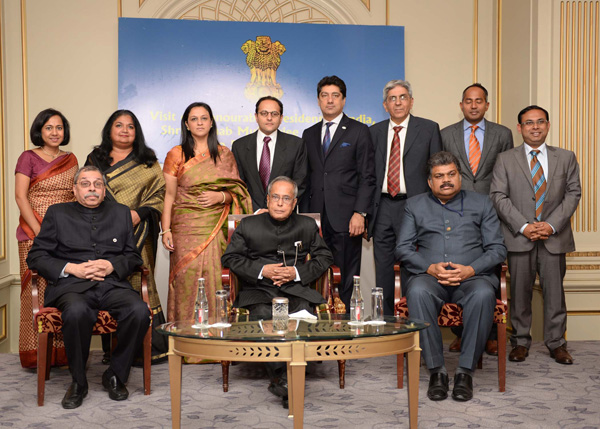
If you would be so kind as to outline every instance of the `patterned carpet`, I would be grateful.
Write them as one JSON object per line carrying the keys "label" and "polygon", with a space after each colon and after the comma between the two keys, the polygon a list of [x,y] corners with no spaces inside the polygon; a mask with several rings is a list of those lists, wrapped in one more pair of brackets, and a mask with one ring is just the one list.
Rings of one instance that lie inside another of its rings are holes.
{"label": "patterned carpet", "polygon": [[[488,356],[484,356],[484,368],[476,373],[474,378],[475,398],[465,403],[448,400],[433,403],[426,398],[428,376],[422,368],[419,398],[419,428],[600,428],[600,342],[570,342],[569,348],[575,360],[574,366],[563,366],[554,362],[542,344],[535,343],[526,362],[520,363],[507,362],[507,388],[505,393],[498,392],[496,361]],[[21,369],[16,355],[0,354],[0,428],[141,428],[171,428],[168,364],[152,367],[152,395],[143,396],[142,370],[134,367],[129,381],[130,399],[122,402],[111,401],[102,389],[100,378],[105,367],[100,363],[101,355],[96,351],[92,356],[88,371],[89,393],[82,406],[75,410],[63,410],[59,403],[71,379],[66,369],[53,369],[46,385],[46,400],[43,408],[36,405],[36,376],[33,371]],[[311,365],[306,384],[305,428],[408,428],[408,414],[406,390],[395,389],[395,356],[347,362],[346,387],[343,391],[338,388],[337,363],[331,362]],[[292,422],[276,397],[268,393],[264,371],[260,365],[240,364],[231,368],[229,393],[221,391],[221,371],[219,365],[188,365],[183,367],[182,413],[182,428],[292,428]],[[451,374],[456,366],[458,354],[446,353],[448,368]]]}

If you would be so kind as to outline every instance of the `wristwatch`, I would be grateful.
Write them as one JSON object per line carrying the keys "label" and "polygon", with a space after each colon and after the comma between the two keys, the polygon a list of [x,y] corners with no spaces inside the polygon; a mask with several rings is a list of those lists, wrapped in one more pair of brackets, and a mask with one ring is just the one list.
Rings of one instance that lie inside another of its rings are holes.
{"label": "wristwatch", "polygon": [[362,212],[355,212],[359,214],[364,218],[366,218],[367,214],[368,213]]}

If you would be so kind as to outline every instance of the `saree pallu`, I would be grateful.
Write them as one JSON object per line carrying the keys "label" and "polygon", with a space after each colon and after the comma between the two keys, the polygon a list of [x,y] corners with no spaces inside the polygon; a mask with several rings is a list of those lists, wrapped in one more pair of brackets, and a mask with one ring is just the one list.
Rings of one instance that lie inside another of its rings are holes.
{"label": "saree pallu", "polygon": [[[164,177],[160,165],[156,162],[150,167],[136,162],[131,154],[123,160],[111,166],[102,165],[92,152],[87,158],[86,165],[93,165],[103,170],[107,180],[106,199],[125,205],[131,210],[137,210],[141,208],[149,208],[149,215],[134,228],[134,238],[138,249],[142,257],[144,266],[149,269],[148,286],[150,305],[153,315],[152,348],[152,361],[157,362],[166,358],[168,349],[168,341],[167,337],[156,332],[155,328],[164,323],[165,319],[156,285],[154,274],[156,258],[160,216],[163,210],[165,187]],[[141,290],[141,274],[137,273],[129,277],[129,281],[137,292]]]}
{"label": "saree pallu", "polygon": [[[48,164],[47,168],[31,180],[28,193],[28,200],[37,219],[41,222],[49,206],[53,204],[74,201],[73,186],[74,176],[78,169],[78,161],[73,154],[69,153]],[[20,226],[30,239],[18,242],[21,280],[21,295],[19,350],[21,365],[25,368],[35,368],[37,363],[38,334],[33,325],[32,298],[31,293],[31,272],[26,263],[26,259],[33,243],[34,234],[32,230],[22,217],[19,218]],[[62,333],[54,334],[50,359],[51,365],[57,366],[67,365],[67,360]],[[45,279],[39,278],[37,283],[40,303],[43,303],[47,284]]]}
{"label": "saree pallu", "polygon": [[[222,289],[221,276],[221,257],[227,245],[227,215],[251,212],[251,200],[243,182],[239,178],[235,159],[228,149],[220,147],[220,158],[215,165],[210,157],[197,156],[184,164],[177,173],[178,188],[172,211],[171,227],[175,250],[171,253],[170,264],[168,307],[168,321],[193,319],[195,301],[197,290],[197,279],[201,277],[205,278],[205,288],[209,304],[209,317],[214,316],[215,298],[215,291]],[[228,191],[233,197],[232,203],[227,205],[220,204],[206,208],[199,207],[198,199],[202,191]]]}

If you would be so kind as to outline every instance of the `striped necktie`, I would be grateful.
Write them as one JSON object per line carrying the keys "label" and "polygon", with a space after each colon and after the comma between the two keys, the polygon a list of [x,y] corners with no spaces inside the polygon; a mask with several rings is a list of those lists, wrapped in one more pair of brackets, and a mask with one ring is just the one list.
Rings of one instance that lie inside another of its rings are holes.
{"label": "striped necktie", "polygon": [[546,192],[546,186],[547,186],[543,170],[541,164],[536,156],[541,152],[538,150],[532,150],[530,153],[532,157],[530,163],[531,174],[532,178],[535,195],[536,203],[536,218],[538,221],[541,220],[541,215],[543,208],[544,201]]}
{"label": "striped necktie", "polygon": [[400,191],[400,163],[401,161],[399,132],[402,130],[403,126],[394,126],[394,135],[390,152],[388,172],[387,181],[388,179],[387,185],[388,193],[394,198]]}
{"label": "striped necktie", "polygon": [[323,142],[323,154],[326,155],[330,145],[331,141],[330,128],[334,123],[335,122],[328,122],[324,125],[326,125],[326,130]]}
{"label": "striped necktie", "polygon": [[471,129],[471,133],[469,139],[469,163],[474,176],[476,175],[481,157],[481,151],[480,147],[479,142],[475,134],[475,130],[480,127],[476,126],[478,125],[474,125],[470,127]]}

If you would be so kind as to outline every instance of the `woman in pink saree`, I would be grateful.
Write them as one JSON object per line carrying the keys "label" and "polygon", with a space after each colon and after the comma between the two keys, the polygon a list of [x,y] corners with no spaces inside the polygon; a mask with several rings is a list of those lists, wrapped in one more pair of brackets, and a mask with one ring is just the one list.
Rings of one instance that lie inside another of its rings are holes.
{"label": "woman in pink saree", "polygon": [[171,252],[167,313],[167,321],[192,320],[197,289],[197,278],[204,277],[209,305],[209,318],[214,315],[215,291],[222,289],[221,276],[221,257],[227,245],[227,215],[247,213],[251,210],[251,200],[243,182],[239,178],[236,162],[230,150],[217,142],[217,127],[211,109],[207,104],[196,102],[187,107],[181,119],[181,144],[170,150],[166,158],[163,169],[166,185],[164,208],[161,220],[162,230],[161,234],[164,247]]}
{"label": "woman in pink saree", "polygon": [[[21,299],[19,351],[22,366],[26,368],[35,368],[37,363],[37,333],[34,329],[33,324],[31,289],[31,273],[25,261],[34,239],[39,232],[42,220],[49,206],[58,203],[74,201],[73,186],[73,179],[78,167],[78,161],[72,153],[61,150],[60,146],[67,145],[70,139],[69,123],[62,113],[53,109],[46,109],[38,114],[31,127],[30,133],[31,141],[37,148],[23,152],[19,158],[15,170],[15,198],[20,211],[19,227],[17,229],[17,236],[19,252],[21,281]],[[51,365],[66,365],[67,361],[61,332],[54,336],[51,357]],[[41,277],[38,282],[39,300],[43,302],[47,283]]]}

